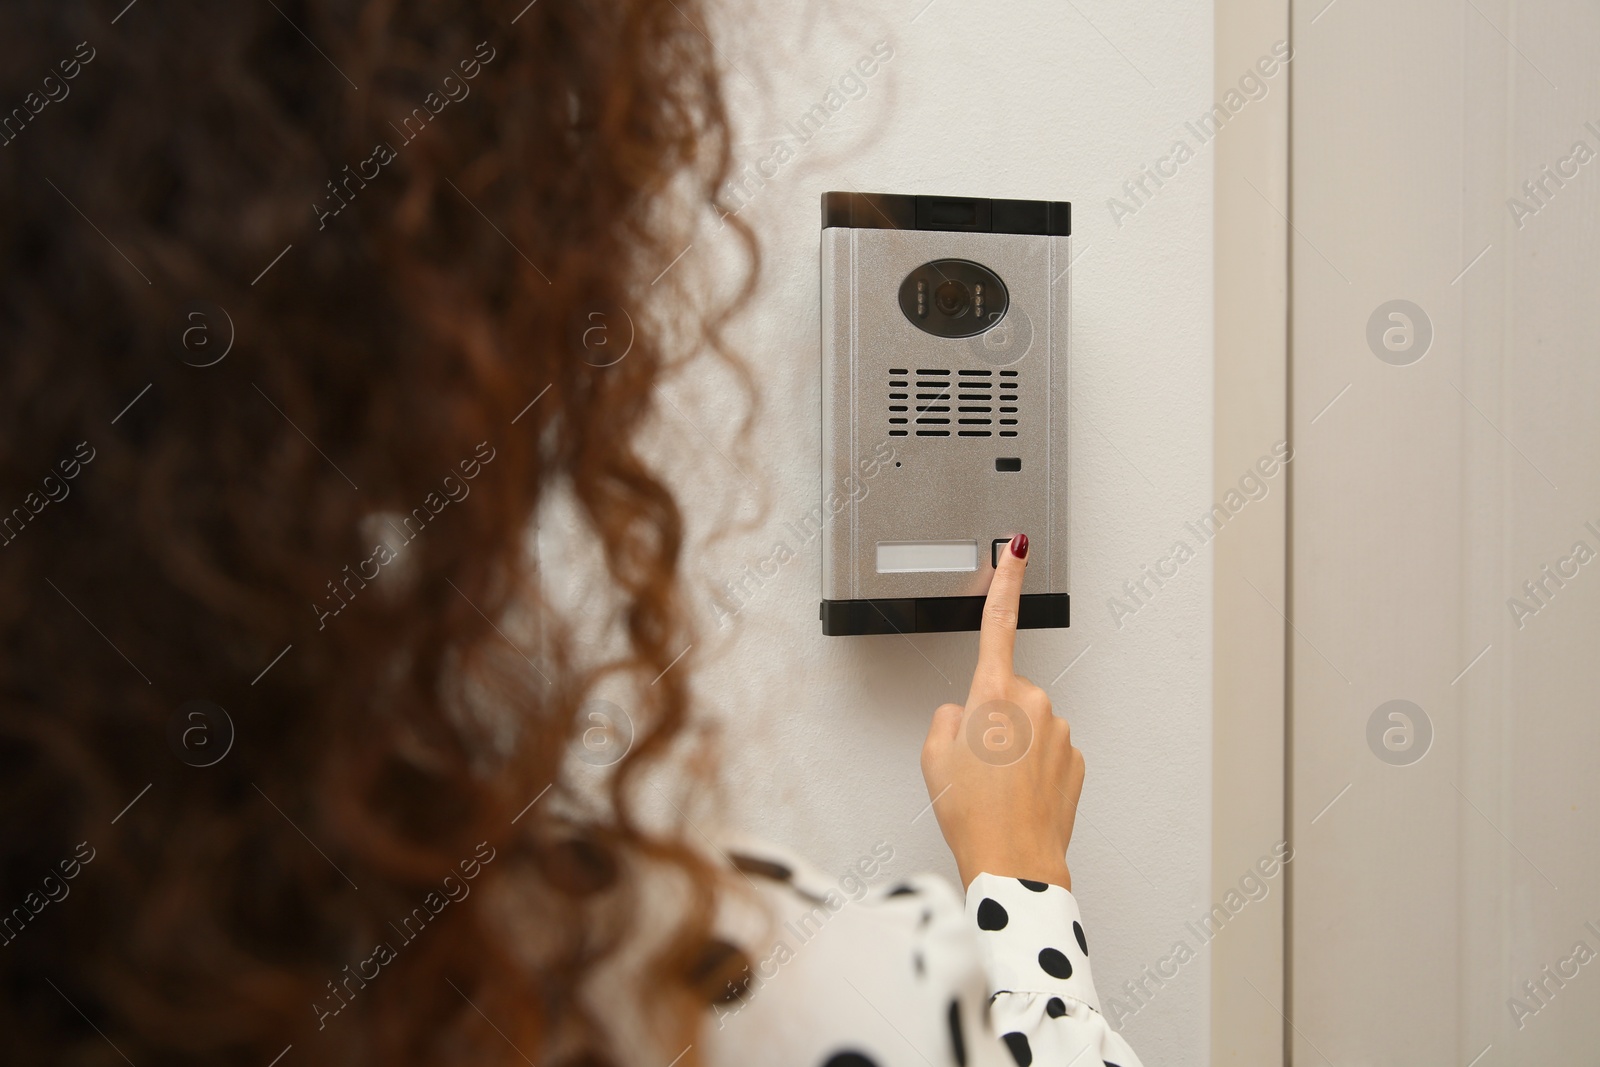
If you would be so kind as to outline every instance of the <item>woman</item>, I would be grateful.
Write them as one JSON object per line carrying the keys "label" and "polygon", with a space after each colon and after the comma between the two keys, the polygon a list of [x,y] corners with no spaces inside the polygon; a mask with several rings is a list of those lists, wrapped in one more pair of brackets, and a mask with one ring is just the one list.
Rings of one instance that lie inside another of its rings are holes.
{"label": "woman", "polygon": [[[639,442],[659,384],[698,343],[731,365],[719,328],[744,297],[710,308],[673,264],[729,169],[729,133],[703,6],[690,0],[459,5],[377,2],[89,4],[26,0],[0,14],[4,216],[0,606],[6,651],[0,688],[4,1015],[8,1060],[31,1063],[829,1063],[1136,1063],[1099,1017],[1065,857],[1084,765],[1041,691],[1010,673],[1012,629],[1027,541],[1018,538],[996,576],[968,709],[999,698],[1022,707],[1037,734],[1022,759],[996,768],[963,744],[963,707],[936,710],[922,759],[930,796],[969,893],[923,877],[839,907],[804,864],[770,850],[712,848],[642,818],[638,794],[658,769],[709,782],[688,712],[693,634],[679,595],[682,512]],[[558,605],[525,548],[530,525],[560,508],[583,526],[600,575],[578,611]],[[635,740],[597,794],[572,773],[586,699],[601,685],[631,684]],[[774,966],[767,955],[797,905],[812,914],[804,944]],[[626,358],[596,358],[591,329],[627,321]]]}

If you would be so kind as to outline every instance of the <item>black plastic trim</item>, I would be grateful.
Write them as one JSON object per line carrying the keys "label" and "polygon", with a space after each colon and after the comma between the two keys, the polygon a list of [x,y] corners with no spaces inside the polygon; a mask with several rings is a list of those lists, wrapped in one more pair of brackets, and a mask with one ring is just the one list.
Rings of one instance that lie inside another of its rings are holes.
{"label": "black plastic trim", "polygon": [[[819,613],[824,636],[850,636],[884,634],[976,631],[981,628],[982,611],[985,600],[983,596],[843,600],[823,600],[820,605]],[[1020,600],[1018,629],[1069,627],[1070,594],[1024,594]]]}
{"label": "black plastic trim", "polygon": [[1071,203],[1065,202],[829,191],[822,194],[822,227],[980,232],[1071,236]]}

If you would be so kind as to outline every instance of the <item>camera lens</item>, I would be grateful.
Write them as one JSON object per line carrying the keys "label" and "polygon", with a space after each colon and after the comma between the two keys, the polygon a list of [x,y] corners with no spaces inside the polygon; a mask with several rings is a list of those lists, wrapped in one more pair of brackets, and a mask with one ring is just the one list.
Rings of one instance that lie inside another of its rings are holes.
{"label": "camera lens", "polygon": [[936,338],[970,338],[989,331],[1005,318],[1010,301],[1004,281],[990,268],[969,260],[945,258],[923,263],[905,275],[898,286],[898,307],[912,326]]}
{"label": "camera lens", "polygon": [[948,279],[938,286],[934,293],[934,304],[939,311],[948,316],[957,317],[967,310],[970,300],[970,291],[967,285],[955,279]]}

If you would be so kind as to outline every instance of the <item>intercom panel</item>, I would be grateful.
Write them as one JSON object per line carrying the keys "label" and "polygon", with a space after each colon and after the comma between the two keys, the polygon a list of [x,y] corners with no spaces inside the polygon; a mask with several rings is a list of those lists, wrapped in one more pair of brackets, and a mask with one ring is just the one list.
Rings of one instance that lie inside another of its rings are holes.
{"label": "intercom panel", "polygon": [[1029,535],[1030,548],[1019,618],[1020,628],[1064,627],[1069,619],[1068,471],[1067,467],[1070,203],[831,191],[824,194],[821,251],[822,379],[822,622],[825,635],[976,630],[999,551],[1016,532]]}

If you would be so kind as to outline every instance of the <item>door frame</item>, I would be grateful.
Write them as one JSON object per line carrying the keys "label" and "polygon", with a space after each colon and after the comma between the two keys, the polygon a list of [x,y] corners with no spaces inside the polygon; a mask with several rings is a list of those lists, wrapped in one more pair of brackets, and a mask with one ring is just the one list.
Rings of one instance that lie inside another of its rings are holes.
{"label": "door frame", "polygon": [[[1289,43],[1291,59],[1275,77],[1262,79],[1267,93],[1233,116],[1215,138],[1214,212],[1215,364],[1214,497],[1220,503],[1278,442],[1292,443],[1290,417],[1289,103],[1294,71],[1290,0],[1244,0],[1215,6],[1215,93],[1219,103],[1279,40]],[[1220,902],[1286,838],[1290,795],[1288,649],[1289,500],[1295,471],[1292,460],[1266,482],[1270,491],[1230,520],[1214,541],[1213,804],[1212,901]],[[1270,892],[1227,922],[1227,934],[1211,941],[1211,1063],[1286,1063],[1285,1035],[1289,997],[1288,909],[1293,875],[1292,860],[1265,881]]]}

